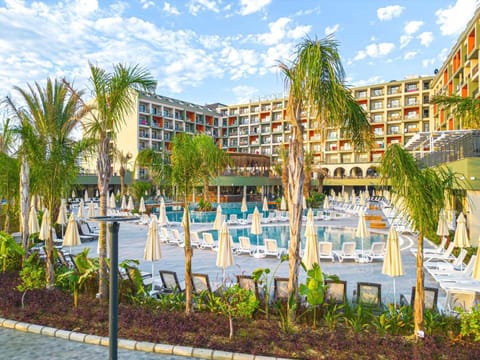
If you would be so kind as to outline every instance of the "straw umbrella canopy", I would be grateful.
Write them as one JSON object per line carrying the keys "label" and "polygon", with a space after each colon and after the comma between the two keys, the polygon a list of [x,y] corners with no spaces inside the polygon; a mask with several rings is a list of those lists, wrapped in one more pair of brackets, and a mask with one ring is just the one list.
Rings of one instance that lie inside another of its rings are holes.
{"label": "straw umbrella canopy", "polygon": [[347,204],[350,200],[350,198],[348,192],[344,192],[343,196],[345,204],[346,202]]}
{"label": "straw umbrella canopy", "polygon": [[126,210],[127,208],[127,204],[126,197],[124,194],[122,197],[121,204],[121,208],[122,210]]}
{"label": "straw umbrella canopy", "polygon": [[143,197],[141,197],[139,207],[139,212],[143,214],[144,213],[146,212],[145,202]]}
{"label": "straw umbrella canopy", "polygon": [[144,251],[144,260],[152,262],[152,278],[155,274],[154,269],[154,262],[158,261],[161,257],[160,240],[158,234],[158,226],[157,222],[156,217],[152,217],[149,226],[148,230],[147,239]]}
{"label": "straw umbrella canopy", "polygon": [[88,210],[87,217],[90,218],[95,217],[96,215],[94,203],[91,201],[90,201],[88,206]]}
{"label": "straw umbrella canopy", "polygon": [[307,202],[305,196],[303,196],[302,199],[302,205],[303,209],[306,209],[307,207]]}
{"label": "straw umbrella canopy", "polygon": [[63,241],[62,246],[69,246],[70,248],[70,253],[72,247],[81,245],[81,241],[78,229],[78,226],[74,216],[72,212],[69,218],[64,237],[63,236]]}
{"label": "straw umbrella canopy", "polygon": [[446,216],[445,211],[446,210],[442,209],[439,214],[439,218],[438,223],[436,234],[440,236],[441,237],[448,237],[450,233],[449,232],[448,224]]}
{"label": "straw umbrella canopy", "polygon": [[168,219],[166,215],[166,211],[164,199],[162,197],[160,202],[159,217],[159,222],[161,226],[168,224]]}
{"label": "straw umbrella canopy", "polygon": [[221,205],[218,205],[216,210],[216,214],[215,219],[213,224],[213,228],[220,231],[222,227],[222,210]]}
{"label": "straw umbrella canopy", "polygon": [[241,212],[244,213],[248,211],[247,203],[246,198],[247,197],[243,196],[241,206]]}
{"label": "straw umbrella canopy", "polygon": [[39,239],[45,241],[47,240],[51,230],[49,220],[49,213],[48,209],[44,209],[44,211],[41,223],[39,235]]}
{"label": "straw umbrella canopy", "polygon": [[109,202],[109,206],[111,209],[115,209],[116,207],[116,202],[114,193],[112,192],[110,195]]}
{"label": "straw umbrella canopy", "polygon": [[216,261],[216,266],[222,268],[223,278],[223,284],[225,284],[225,269],[229,267],[234,265],[234,261],[231,241],[230,238],[230,234],[227,226],[225,222],[224,222],[221,228],[219,239],[219,244]]}
{"label": "straw umbrella canopy", "polygon": [[368,231],[364,213],[362,209],[359,212],[359,219],[358,224],[356,230],[356,236],[360,238],[361,238],[361,246],[362,260],[363,258],[364,252],[364,248],[363,243],[365,238],[369,236],[369,232]]}
{"label": "straw umbrella canopy", "polygon": [[262,210],[264,212],[268,212],[269,210],[267,197],[265,195],[263,199]]}
{"label": "straw umbrella canopy", "polygon": [[29,219],[28,226],[29,232],[30,234],[39,233],[40,231],[40,226],[39,224],[37,212],[35,206],[32,204],[30,208]]}
{"label": "straw umbrella canopy", "polygon": [[72,190],[72,196],[71,194],[72,199],[76,198],[76,194],[75,190]]}
{"label": "straw umbrella canopy", "polygon": [[284,196],[282,196],[281,201],[280,208],[282,211],[286,211],[287,209],[286,201]]}
{"label": "straw umbrella canopy", "polygon": [[85,189],[84,194],[84,201],[87,202],[89,201],[89,196],[88,191],[89,190]]}
{"label": "straw umbrella canopy", "polygon": [[80,199],[80,200],[77,213],[77,218],[83,220],[85,217],[85,212],[84,203],[83,199]]}
{"label": "straw umbrella canopy", "polygon": [[394,227],[392,226],[389,231],[387,239],[387,246],[382,269],[382,273],[389,276],[393,278],[393,286],[394,302],[394,306],[396,306],[396,291],[395,278],[399,276],[403,276],[404,274],[399,245],[398,234]]}
{"label": "straw umbrella canopy", "polygon": [[56,223],[61,225],[62,233],[62,239],[64,235],[64,227],[67,223],[68,222],[66,205],[65,206],[65,201],[66,200],[62,199],[57,218]]}
{"label": "straw umbrella canopy", "polygon": [[318,246],[318,236],[314,226],[313,213],[310,208],[307,215],[307,223],[305,232],[306,240],[304,252],[304,256],[302,257],[302,261],[305,265],[308,270],[312,269],[314,264],[316,263],[320,265],[319,251]]}
{"label": "straw umbrella canopy", "polygon": [[454,241],[455,247],[463,248],[466,247],[470,247],[469,239],[468,237],[466,225],[466,220],[462,212],[461,211],[457,219],[457,224],[455,232]]}
{"label": "straw umbrella canopy", "polygon": [[327,196],[325,196],[323,204],[323,209],[326,210],[330,208],[329,197]]}
{"label": "straw umbrella canopy", "polygon": [[135,209],[133,200],[132,196],[129,196],[129,197],[127,205],[127,210],[130,211],[134,210]]}
{"label": "straw umbrella canopy", "polygon": [[256,246],[257,248],[254,254],[255,257],[260,257],[261,255],[258,250],[259,240],[259,235],[262,234],[262,228],[261,223],[260,214],[257,207],[255,207],[252,217],[251,229],[250,230],[251,234],[257,235],[256,236]]}

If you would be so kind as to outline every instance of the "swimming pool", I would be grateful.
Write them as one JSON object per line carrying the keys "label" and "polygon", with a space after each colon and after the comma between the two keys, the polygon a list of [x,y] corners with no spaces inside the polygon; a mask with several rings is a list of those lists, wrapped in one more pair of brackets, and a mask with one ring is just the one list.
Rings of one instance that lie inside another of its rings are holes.
{"label": "swimming pool", "polygon": [[[344,242],[355,241],[358,249],[362,249],[362,239],[355,236],[355,229],[349,229],[332,227],[316,226],[319,241],[328,241],[333,243],[333,250],[340,250]],[[277,239],[277,243],[279,247],[288,248],[289,234],[289,226],[281,225],[266,225],[262,227],[262,234],[258,236],[259,245],[263,245],[263,238],[270,238]],[[250,227],[246,227],[244,228],[230,228],[229,230],[235,244],[239,242],[238,237],[241,236],[248,236],[252,245],[257,245],[257,236],[250,234]],[[387,238],[387,234],[371,233],[370,237],[363,239],[363,249],[369,249],[372,242],[384,241],[385,242]],[[218,239],[218,231],[214,230],[205,231],[211,233],[216,241]],[[305,237],[304,235],[305,227],[302,227],[302,232],[301,236],[302,242],[302,248],[304,245]],[[201,233],[198,234],[202,237]]]}
{"label": "swimming pool", "polygon": [[[236,214],[239,219],[246,218],[249,213],[253,213],[256,206],[260,212],[263,204],[260,202],[248,202],[247,205],[247,212],[243,213],[241,211],[241,203],[221,203],[222,210],[222,214],[227,215],[227,219],[231,214]],[[216,215],[216,211],[204,212],[206,211],[195,211],[190,208],[190,218],[192,222],[197,223],[206,223],[213,222]],[[183,208],[180,206],[170,206],[166,206],[167,217],[169,221],[177,222],[181,222],[183,217]],[[154,207],[153,212],[158,214],[158,207]],[[211,204],[216,208],[217,204]]]}

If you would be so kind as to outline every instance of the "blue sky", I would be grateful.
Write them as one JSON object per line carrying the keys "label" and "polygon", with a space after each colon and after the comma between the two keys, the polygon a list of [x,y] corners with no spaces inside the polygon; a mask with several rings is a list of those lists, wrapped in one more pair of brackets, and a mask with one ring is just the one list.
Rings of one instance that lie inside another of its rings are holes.
{"label": "blue sky", "polygon": [[81,88],[87,87],[88,61],[106,68],[117,62],[140,64],[149,69],[158,81],[157,93],[200,104],[219,102],[230,104],[281,94],[284,88],[283,78],[276,65],[278,60],[287,61],[292,56],[295,46],[305,36],[321,38],[333,32],[340,45],[340,52],[349,85],[354,86],[402,79],[408,75],[432,75],[434,70],[440,66],[473,14],[480,0],[419,0],[415,1],[351,0],[322,1],[306,0],[209,0],[165,1],[153,0],[107,1],[86,0],[38,1],[4,0],[0,4],[0,98],[11,94],[13,86],[25,87],[27,83],[44,82],[47,77],[65,77]]}

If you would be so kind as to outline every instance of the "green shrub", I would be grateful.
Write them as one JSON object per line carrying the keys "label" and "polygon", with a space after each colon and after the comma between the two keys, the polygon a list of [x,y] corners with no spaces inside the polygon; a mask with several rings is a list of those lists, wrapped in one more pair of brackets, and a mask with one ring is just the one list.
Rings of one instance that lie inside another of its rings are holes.
{"label": "green shrub", "polygon": [[21,281],[16,290],[23,291],[21,302],[23,309],[24,307],[24,302],[27,291],[31,290],[44,288],[46,285],[46,279],[45,268],[43,264],[39,261],[37,256],[33,253],[25,262],[23,268],[20,272],[20,277]]}
{"label": "green shrub", "polygon": [[21,268],[22,260],[24,253],[22,246],[16,242],[10,234],[4,232],[0,232],[0,265],[3,273],[9,270],[18,270]]}
{"label": "green shrub", "polygon": [[462,336],[470,337],[474,339],[474,341],[480,341],[480,305],[475,306],[477,307],[472,308],[472,312],[461,312],[460,316],[461,324],[461,332],[460,332]]}

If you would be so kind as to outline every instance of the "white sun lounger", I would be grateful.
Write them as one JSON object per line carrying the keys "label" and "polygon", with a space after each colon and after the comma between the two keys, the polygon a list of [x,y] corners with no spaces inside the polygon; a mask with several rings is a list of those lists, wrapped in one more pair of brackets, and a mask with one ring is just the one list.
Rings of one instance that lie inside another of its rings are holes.
{"label": "white sun lounger", "polygon": [[340,251],[336,251],[335,254],[339,260],[339,262],[344,262],[342,261],[346,259],[353,260],[357,260],[358,256],[357,252],[356,251],[356,243],[354,242],[345,242],[342,244],[342,248]]}
{"label": "white sun lounger", "polygon": [[203,232],[202,234],[203,238],[203,241],[200,247],[202,249],[218,250],[218,246],[214,240],[212,234],[207,232]]}

